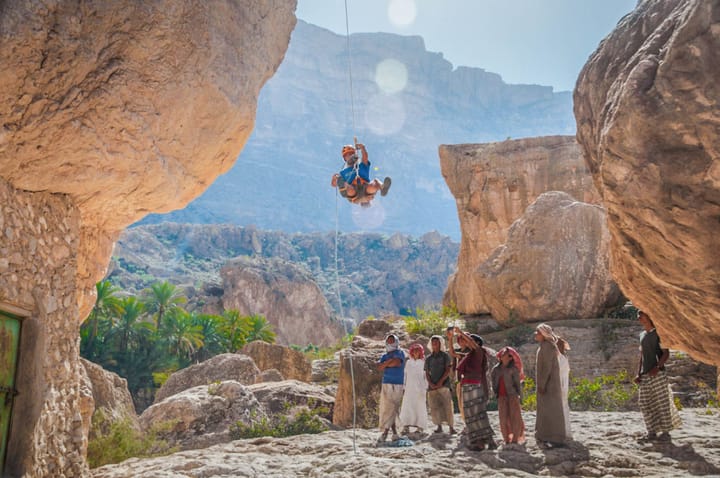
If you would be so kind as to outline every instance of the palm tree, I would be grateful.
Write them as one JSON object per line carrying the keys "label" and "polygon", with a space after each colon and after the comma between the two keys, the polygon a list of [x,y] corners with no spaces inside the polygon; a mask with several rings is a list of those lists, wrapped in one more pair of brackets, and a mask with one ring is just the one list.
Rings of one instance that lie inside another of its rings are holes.
{"label": "palm tree", "polygon": [[133,357],[145,352],[140,348],[151,346],[147,340],[156,332],[153,323],[142,320],[146,305],[133,296],[123,298],[120,302],[121,313],[114,321],[106,337],[106,345],[114,346],[114,353],[110,355],[110,359],[102,364],[107,368],[118,373],[122,376],[127,378],[136,373],[132,366]]}
{"label": "palm tree", "polygon": [[194,360],[200,362],[225,351],[225,341],[222,331],[223,317],[217,315],[205,314],[193,314],[191,316],[193,320],[193,324],[199,327],[203,338],[203,344],[194,354]]}
{"label": "palm tree", "polygon": [[150,288],[144,291],[146,298],[146,303],[149,311],[155,314],[155,327],[159,334],[163,322],[163,318],[167,311],[187,302],[187,298],[183,295],[181,290],[167,281],[152,284]]}
{"label": "palm tree", "polygon": [[203,346],[203,341],[202,328],[195,323],[195,319],[192,314],[180,308],[176,308],[172,309],[166,314],[163,326],[163,338],[167,345],[169,353],[173,354],[187,365],[192,356],[197,350]]}
{"label": "palm tree", "polygon": [[121,310],[120,300],[115,294],[120,290],[111,284],[107,279],[96,283],[96,301],[89,317],[81,326],[81,355],[91,360],[97,359],[99,352],[96,348],[96,340],[103,329],[111,324],[113,315],[119,315]]}
{"label": "palm tree", "polygon": [[250,325],[247,317],[240,315],[239,311],[235,309],[227,310],[222,312],[223,324],[221,330],[225,340],[227,352],[236,352],[242,348],[247,342],[247,337],[250,331]]}
{"label": "palm tree", "polygon": [[255,314],[245,318],[248,325],[248,334],[246,340],[248,343],[256,340],[261,340],[270,343],[274,343],[276,336],[271,325],[264,316]]}

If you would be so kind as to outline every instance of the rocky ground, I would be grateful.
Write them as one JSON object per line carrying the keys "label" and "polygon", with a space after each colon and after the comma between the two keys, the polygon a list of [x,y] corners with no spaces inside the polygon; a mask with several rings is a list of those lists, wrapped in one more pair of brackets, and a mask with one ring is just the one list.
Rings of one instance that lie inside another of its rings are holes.
{"label": "rocky ground", "polygon": [[[571,417],[575,441],[566,448],[539,449],[533,438],[534,413],[523,413],[530,438],[525,446],[502,446],[495,451],[474,452],[466,450],[461,436],[444,434],[409,435],[416,442],[411,447],[397,448],[376,446],[378,430],[357,430],[353,447],[353,430],[331,431],[316,435],[304,435],[280,439],[262,438],[235,441],[201,450],[180,452],[169,456],[149,459],[130,459],[120,464],[105,466],[94,470],[94,478],[146,477],[171,478],[329,476],[336,477],[487,476],[522,477],[531,476],[648,477],[720,476],[720,416],[716,408],[711,416],[705,409],[686,409],[680,412],[684,423],[683,428],[673,432],[670,443],[638,443],[645,430],[641,415],[636,412],[574,412]],[[494,429],[498,430],[497,413],[491,411],[490,416]]]}

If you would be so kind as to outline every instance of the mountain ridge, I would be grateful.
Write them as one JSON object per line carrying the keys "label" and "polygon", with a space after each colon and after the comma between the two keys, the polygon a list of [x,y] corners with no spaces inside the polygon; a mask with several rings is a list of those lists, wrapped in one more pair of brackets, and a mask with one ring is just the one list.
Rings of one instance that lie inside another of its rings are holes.
{"label": "mountain ridge", "polygon": [[[417,236],[433,229],[459,240],[459,225],[454,200],[441,175],[437,150],[440,144],[473,143],[552,134],[575,134],[571,92],[555,92],[549,86],[504,84],[500,75],[478,68],[452,65],[441,53],[427,51],[422,37],[380,33],[358,33],[350,35],[353,93],[351,102],[346,37],[299,20],[285,57],[275,76],[269,80],[260,94],[255,129],[234,167],[185,208],[168,214],[147,216],[140,224],[164,222],[225,223],[289,232],[331,231],[336,227],[342,231],[400,232]],[[342,166],[340,148],[355,136],[368,146],[374,176],[394,178],[389,196],[375,199],[373,207],[363,211],[336,196],[328,180]]]}

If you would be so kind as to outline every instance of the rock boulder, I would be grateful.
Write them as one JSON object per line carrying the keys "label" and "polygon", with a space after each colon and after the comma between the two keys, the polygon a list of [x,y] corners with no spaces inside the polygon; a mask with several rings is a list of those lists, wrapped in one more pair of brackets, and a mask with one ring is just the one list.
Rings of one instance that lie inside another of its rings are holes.
{"label": "rock boulder", "polygon": [[475,273],[477,286],[494,319],[499,322],[557,320],[575,318],[600,318],[607,309],[618,306],[623,297],[610,275],[609,264],[609,235],[606,224],[606,214],[602,207],[576,201],[566,193],[553,191],[542,194],[511,227],[505,244],[497,248]]}
{"label": "rock boulder", "polygon": [[290,409],[297,407],[304,407],[318,411],[319,415],[328,420],[332,419],[335,398],[327,394],[324,387],[295,380],[286,380],[277,382],[268,382],[251,385],[249,389],[264,408],[267,415],[286,415]]}
{"label": "rock boulder", "polygon": [[299,265],[279,258],[246,257],[230,260],[221,270],[224,292],[222,301],[225,310],[235,309],[244,314],[259,314],[265,316],[277,335],[278,343],[304,345],[311,344],[325,346],[336,343],[344,333],[339,322],[335,320],[328,302],[310,273]]}
{"label": "rock boulder", "polygon": [[230,428],[240,420],[247,425],[266,416],[264,410],[248,387],[236,381],[230,380],[189,388],[156,403],[144,411],[140,417],[140,423],[145,431],[159,430],[159,438],[166,440],[170,445],[178,446],[182,449],[192,449],[203,448],[219,443],[230,441]]}
{"label": "rock boulder", "polygon": [[489,308],[484,303],[473,279],[474,272],[488,257],[493,250],[505,242],[508,230],[512,224],[539,195],[547,191],[564,191],[579,201],[598,204],[600,200],[575,138],[568,136],[549,136],[483,144],[441,145],[439,151],[442,173],[456,201],[462,236],[457,271],[449,280],[443,301],[445,305],[454,306],[462,313],[472,314],[487,313]]}
{"label": "rock boulder", "polygon": [[275,344],[271,344],[261,341],[253,341],[248,344],[247,343],[241,352],[251,358],[261,371],[275,369],[286,379],[292,379],[307,382],[311,381],[312,369],[311,364],[302,352],[283,346]]}
{"label": "rock boulder", "polygon": [[[339,426],[348,427],[353,425],[353,411],[356,410],[356,423],[358,427],[371,428],[378,426],[378,408],[382,377],[382,373],[377,370],[376,364],[385,351],[384,341],[368,339],[357,335],[349,347],[341,351],[340,356],[338,388],[335,400],[335,407],[333,417],[333,423]],[[355,387],[353,392],[353,382]]]}
{"label": "rock boulder", "polygon": [[624,18],[591,56],[580,74],[574,94],[574,108],[577,124],[577,136],[608,214],[614,277],[625,294],[638,306],[649,311],[666,345],[690,352],[695,358],[716,364],[720,363],[720,257],[718,246],[720,207],[720,90],[717,85],[720,74],[720,3],[716,1],[690,0],[645,1],[639,2],[635,10]]}
{"label": "rock boulder", "polygon": [[232,380],[245,385],[254,384],[261,373],[252,358],[242,354],[232,354],[228,353],[215,356],[202,363],[196,364],[173,373],[156,393],[155,404],[184,390],[201,385],[207,385],[214,382]]}

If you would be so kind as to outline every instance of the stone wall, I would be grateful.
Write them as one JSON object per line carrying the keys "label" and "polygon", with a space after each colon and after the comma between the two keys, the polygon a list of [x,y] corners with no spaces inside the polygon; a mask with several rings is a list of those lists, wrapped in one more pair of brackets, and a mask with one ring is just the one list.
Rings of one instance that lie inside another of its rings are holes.
{"label": "stone wall", "polygon": [[75,477],[85,475],[88,470],[84,460],[87,443],[83,432],[80,411],[80,363],[78,359],[79,328],[78,297],[76,288],[77,254],[79,246],[80,213],[67,196],[59,194],[19,192],[0,178],[0,309],[26,310],[28,314],[22,321],[20,351],[16,386],[18,394],[14,403],[5,476],[36,476]]}

